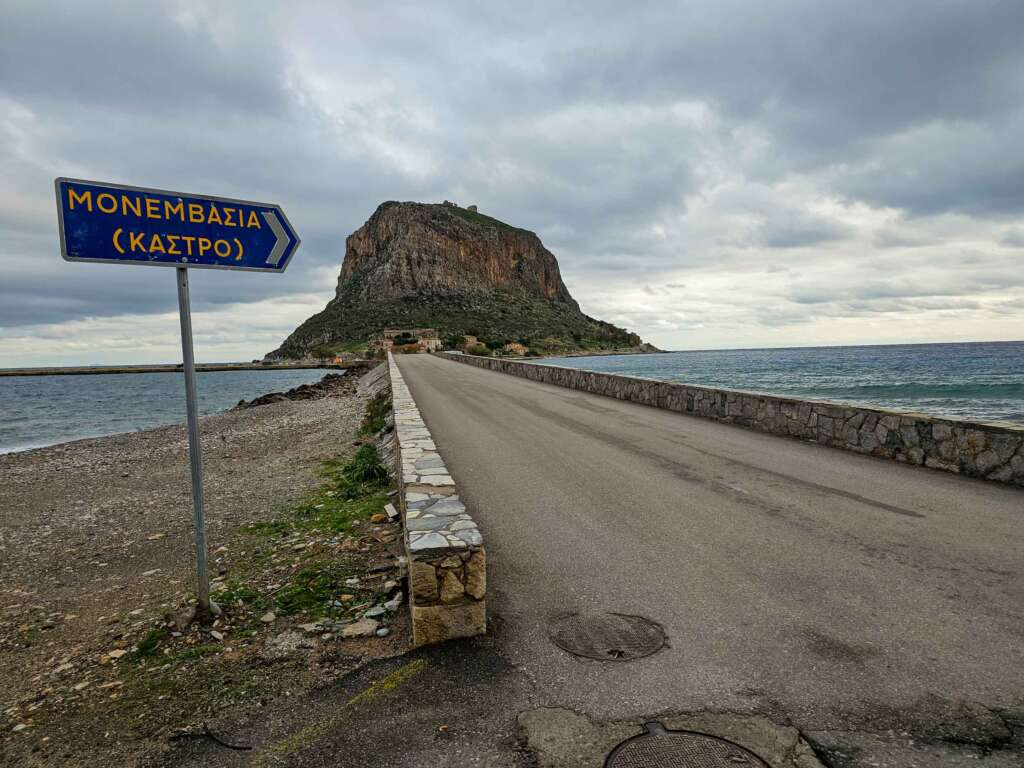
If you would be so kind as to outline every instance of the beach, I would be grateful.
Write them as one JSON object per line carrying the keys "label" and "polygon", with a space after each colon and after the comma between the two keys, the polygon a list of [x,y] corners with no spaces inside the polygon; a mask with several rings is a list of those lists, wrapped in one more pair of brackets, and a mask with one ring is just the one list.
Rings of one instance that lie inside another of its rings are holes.
{"label": "beach", "polygon": [[[63,764],[87,764],[91,753],[80,714],[101,702],[116,698],[124,678],[100,668],[112,659],[111,650],[137,643],[141,632],[187,602],[196,589],[187,439],[183,426],[176,425],[0,455],[0,497],[4,498],[0,543],[0,677],[7,743],[12,728],[63,712],[48,733],[56,739],[82,740]],[[371,390],[356,387],[354,380],[318,399],[280,402],[206,416],[201,421],[210,566],[215,590],[254,554],[246,527],[274,519],[318,485],[321,462],[353,452]],[[102,754],[126,756],[135,752],[140,732],[158,732],[169,723],[150,722],[142,711],[135,728],[118,729],[104,745]]]}

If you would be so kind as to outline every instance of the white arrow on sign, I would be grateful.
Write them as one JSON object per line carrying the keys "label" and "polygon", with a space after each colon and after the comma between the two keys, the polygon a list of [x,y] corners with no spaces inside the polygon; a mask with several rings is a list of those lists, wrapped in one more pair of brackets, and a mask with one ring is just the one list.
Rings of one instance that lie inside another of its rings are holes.
{"label": "white arrow on sign", "polygon": [[267,259],[266,264],[273,266],[277,266],[291,240],[285,229],[281,225],[279,220],[274,212],[262,212],[263,216],[276,237],[276,242]]}

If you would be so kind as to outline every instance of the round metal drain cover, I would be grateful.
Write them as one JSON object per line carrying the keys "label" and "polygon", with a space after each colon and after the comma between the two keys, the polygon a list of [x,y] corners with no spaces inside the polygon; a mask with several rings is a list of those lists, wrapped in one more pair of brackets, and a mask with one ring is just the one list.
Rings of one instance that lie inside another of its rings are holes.
{"label": "round metal drain cover", "polygon": [[576,655],[593,659],[626,661],[647,656],[661,649],[665,642],[665,634],[661,627],[648,619],[638,616],[609,613],[584,616],[576,614],[561,619],[555,623],[551,633],[551,640],[562,649]]}
{"label": "round metal drain cover", "polygon": [[767,763],[745,748],[723,739],[696,732],[666,730],[658,721],[644,724],[645,733],[622,742],[607,756],[605,768],[769,768]]}

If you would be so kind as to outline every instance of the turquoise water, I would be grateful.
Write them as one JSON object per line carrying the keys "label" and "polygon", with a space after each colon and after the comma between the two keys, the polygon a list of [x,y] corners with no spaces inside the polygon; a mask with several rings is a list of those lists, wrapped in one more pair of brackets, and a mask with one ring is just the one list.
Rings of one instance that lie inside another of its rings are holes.
{"label": "turquoise water", "polygon": [[[0,452],[16,451],[82,438],[100,436],[183,422],[185,418],[184,382],[182,373],[144,373],[136,374],[0,377],[0,403],[4,404],[0,418]],[[324,370],[200,372],[196,375],[201,414],[209,414],[230,408],[240,400],[317,381],[324,375]]]}
{"label": "turquoise water", "polygon": [[732,389],[739,389],[854,404],[865,404],[974,420],[1024,423],[1024,342],[980,342],[972,343],[801,348],[675,352],[663,354],[545,359],[546,364]]}

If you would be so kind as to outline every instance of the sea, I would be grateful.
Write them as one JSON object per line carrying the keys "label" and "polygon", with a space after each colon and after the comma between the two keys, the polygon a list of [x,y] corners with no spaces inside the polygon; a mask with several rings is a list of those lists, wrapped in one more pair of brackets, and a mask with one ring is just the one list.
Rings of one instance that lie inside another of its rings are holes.
{"label": "sea", "polygon": [[[682,351],[659,354],[548,358],[537,362],[604,372],[845,403],[871,405],[979,421],[1002,421],[1024,425],[1024,341],[939,344]],[[183,422],[185,410],[183,376],[179,373],[146,373],[136,374],[0,377],[0,453],[24,450],[87,437],[95,437]],[[199,372],[196,377],[202,415],[232,408],[238,401],[320,380],[324,370],[300,370]]]}
{"label": "sea", "polygon": [[869,405],[977,421],[1001,421],[1024,425],[1024,341],[897,345],[682,351],[659,354],[548,358],[543,363],[608,373],[830,401],[847,404]]}
{"label": "sea", "polygon": [[[159,373],[101,374],[0,377],[0,453],[19,451],[78,439],[133,431],[185,421],[184,375],[179,372]],[[201,414],[205,415],[225,410],[237,404],[240,399],[250,399],[271,392],[282,391],[304,384],[319,381],[325,373],[323,369],[261,371],[263,370],[197,372],[197,388]]]}

